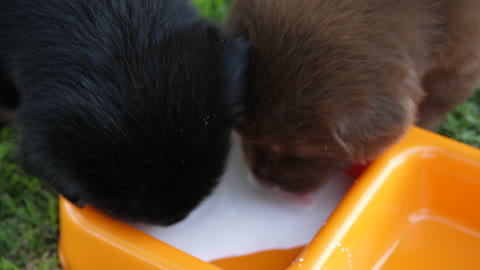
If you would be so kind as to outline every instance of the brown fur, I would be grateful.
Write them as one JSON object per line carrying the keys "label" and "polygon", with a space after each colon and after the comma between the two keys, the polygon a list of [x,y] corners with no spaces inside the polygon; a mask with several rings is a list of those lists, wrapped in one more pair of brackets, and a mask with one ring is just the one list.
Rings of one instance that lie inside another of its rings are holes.
{"label": "brown fur", "polygon": [[434,129],[451,109],[471,95],[480,78],[480,1],[475,0],[237,0],[233,6],[226,26],[235,33],[248,36],[253,46],[250,70],[246,117],[237,130],[242,136],[248,163],[259,180],[275,183],[285,190],[300,193],[309,192],[319,187],[323,180],[350,162],[364,162],[373,159],[398,140],[410,126],[416,123],[425,128]]}

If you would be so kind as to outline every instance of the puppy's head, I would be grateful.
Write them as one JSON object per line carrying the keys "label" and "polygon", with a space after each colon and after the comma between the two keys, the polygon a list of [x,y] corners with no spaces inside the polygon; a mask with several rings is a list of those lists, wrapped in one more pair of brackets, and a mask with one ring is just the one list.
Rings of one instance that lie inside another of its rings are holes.
{"label": "puppy's head", "polygon": [[148,42],[143,39],[133,40],[129,46],[109,48],[89,65],[83,61],[74,63],[75,68],[63,70],[63,77],[46,81],[34,92],[26,96],[20,110],[18,148],[18,156],[27,171],[50,183],[68,198],[80,205],[90,205],[113,217],[127,221],[168,225],[182,220],[212,191],[223,171],[226,158],[229,151],[231,130],[242,115],[244,109],[243,76],[246,68],[248,45],[240,39],[233,39],[222,34],[217,29],[203,22],[199,22],[158,36]]}
{"label": "puppy's head", "polygon": [[374,96],[372,103],[359,104],[340,107],[331,112],[327,118],[325,112],[318,116],[297,114],[293,111],[282,119],[297,123],[277,128],[246,119],[239,126],[239,131],[243,139],[243,148],[247,163],[258,181],[273,184],[288,192],[303,194],[312,192],[321,186],[324,181],[338,171],[343,169],[351,163],[362,163],[367,162],[375,158],[402,136],[413,121],[412,113],[415,108],[408,108],[409,104],[402,104],[393,97],[385,96]]}
{"label": "puppy's head", "polygon": [[[408,127],[414,123],[418,99],[413,77],[408,68],[401,65],[382,62],[364,52],[358,53],[358,49],[338,47],[318,42],[297,44],[294,39],[280,41],[274,44],[268,40],[257,41],[261,38],[257,36],[252,42],[253,48],[250,64],[247,92],[248,97],[245,117],[237,128],[242,138],[247,161],[258,180],[273,183],[287,191],[299,193],[308,193],[315,190],[332,174],[353,162],[366,162],[375,158],[403,135]],[[272,53],[264,48],[265,44],[271,44],[274,49]],[[324,44],[316,47],[317,43]]]}

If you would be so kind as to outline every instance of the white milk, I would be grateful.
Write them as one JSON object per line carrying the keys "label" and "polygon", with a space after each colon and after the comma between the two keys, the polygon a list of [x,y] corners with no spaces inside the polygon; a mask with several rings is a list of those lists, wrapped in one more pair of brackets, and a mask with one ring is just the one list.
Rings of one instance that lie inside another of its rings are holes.
{"label": "white milk", "polygon": [[233,148],[231,152],[227,169],[219,185],[211,196],[209,197],[183,221],[169,227],[138,225],[133,225],[144,232],[179,249],[205,261],[211,261],[223,258],[243,255],[273,249],[288,249],[308,244],[330,215],[351,185],[352,179],[344,174],[334,176],[319,190],[315,194],[315,199],[313,205],[307,205],[275,190],[268,190],[248,180],[250,176],[243,159],[238,139],[235,135]]}

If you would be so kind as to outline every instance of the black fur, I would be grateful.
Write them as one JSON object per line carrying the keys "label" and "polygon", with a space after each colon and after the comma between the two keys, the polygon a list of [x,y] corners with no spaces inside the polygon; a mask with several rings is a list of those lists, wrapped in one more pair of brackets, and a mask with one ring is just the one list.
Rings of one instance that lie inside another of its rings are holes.
{"label": "black fur", "polygon": [[80,205],[91,205],[120,220],[167,225],[180,221],[211,192],[223,171],[225,160],[229,149],[231,129],[243,114],[244,94],[244,75],[247,64],[248,44],[240,39],[234,39],[219,31],[217,27],[199,17],[195,9],[186,0],[26,0],[20,1],[0,0],[0,54],[1,76],[0,93],[6,93],[8,84],[13,84],[20,94],[21,100],[16,123],[18,128],[17,155],[26,171],[50,183],[68,198]]}

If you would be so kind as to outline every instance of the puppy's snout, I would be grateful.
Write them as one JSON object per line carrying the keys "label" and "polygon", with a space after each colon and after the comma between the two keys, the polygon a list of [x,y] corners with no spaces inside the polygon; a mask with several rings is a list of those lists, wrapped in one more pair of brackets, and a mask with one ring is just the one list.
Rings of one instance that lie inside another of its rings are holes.
{"label": "puppy's snout", "polygon": [[254,179],[257,183],[266,188],[273,188],[277,185],[274,183],[273,183],[271,179],[265,171],[261,173],[259,170],[253,169],[253,173]]}
{"label": "puppy's snout", "polygon": [[270,177],[267,168],[263,166],[256,166],[253,170],[254,175],[256,176],[258,180],[263,182],[270,181]]}
{"label": "puppy's snout", "polygon": [[264,177],[266,176],[266,172],[265,168],[261,167],[255,167],[253,170],[254,174],[258,176],[263,178]]}
{"label": "puppy's snout", "polygon": [[273,175],[272,168],[276,168],[274,167],[277,166],[278,159],[273,155],[264,151],[258,149],[255,151],[255,155],[253,168],[254,174],[258,176],[260,178],[265,181],[269,181],[269,182],[273,181]]}
{"label": "puppy's snout", "polygon": [[275,181],[275,171],[274,169],[278,162],[278,158],[272,153],[265,149],[263,145],[258,145],[245,143],[243,146],[245,151],[247,160],[256,181],[266,187],[272,187],[276,185]]}

